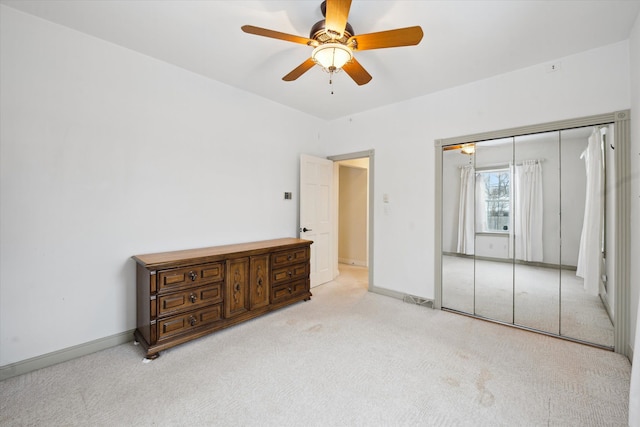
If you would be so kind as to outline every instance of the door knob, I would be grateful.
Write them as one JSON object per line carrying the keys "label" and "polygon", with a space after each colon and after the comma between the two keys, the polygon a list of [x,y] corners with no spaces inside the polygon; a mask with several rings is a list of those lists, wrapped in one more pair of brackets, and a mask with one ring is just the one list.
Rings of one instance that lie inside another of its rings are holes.
{"label": "door knob", "polygon": [[308,229],[305,227],[300,230],[303,232],[312,231],[312,229]]}

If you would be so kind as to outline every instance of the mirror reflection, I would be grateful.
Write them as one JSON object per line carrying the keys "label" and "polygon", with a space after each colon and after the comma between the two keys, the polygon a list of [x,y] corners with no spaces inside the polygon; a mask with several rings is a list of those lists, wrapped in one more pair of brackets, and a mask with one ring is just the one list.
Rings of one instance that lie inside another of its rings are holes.
{"label": "mirror reflection", "polygon": [[[474,165],[474,154],[472,150],[473,144],[469,144],[463,153],[460,147],[444,150],[442,154],[443,170],[442,235],[442,282],[448,285],[442,289],[443,306],[469,314],[474,314],[474,238],[475,229],[473,213],[475,208],[471,207],[471,215],[465,216],[465,204],[474,203],[476,196],[460,190],[461,175],[465,175],[467,181],[469,172],[473,173]],[[469,225],[468,231],[463,229]],[[462,213],[459,212],[462,204]]]}
{"label": "mirror reflection", "polygon": [[561,335],[613,347],[613,289],[608,289],[607,277],[612,277],[613,251],[607,253],[607,243],[613,236],[613,216],[607,214],[611,209],[614,191],[607,191],[606,186],[614,180],[606,178],[613,175],[613,151],[614,143],[613,126],[596,126],[561,131],[561,148],[562,166],[561,173],[563,197],[561,203],[563,214],[561,218],[562,248],[561,258],[562,272],[562,290]]}
{"label": "mirror reflection", "polygon": [[613,347],[613,292],[607,284],[612,275],[612,245],[607,239],[613,235],[612,215],[607,216],[607,206],[613,206],[612,193],[606,191],[613,162],[606,152],[614,147],[612,126],[597,126],[445,146],[442,153],[442,307],[473,315],[608,347]]}
{"label": "mirror reflection", "polygon": [[[514,273],[514,323],[519,325],[559,335],[560,327],[560,196],[560,154],[559,150],[560,134],[556,131],[516,137],[514,141],[514,165],[511,172],[514,180],[513,197],[514,223],[513,236],[515,262]],[[580,220],[574,216],[573,221]]]}
{"label": "mirror reflection", "polygon": [[512,207],[512,191],[513,181],[510,168],[513,160],[513,137],[504,139],[484,141],[476,143],[475,162],[475,180],[471,185],[475,186],[475,217],[476,221],[475,238],[475,257],[476,315],[510,323],[514,322],[513,291],[513,257],[510,253],[510,242],[513,226]]}

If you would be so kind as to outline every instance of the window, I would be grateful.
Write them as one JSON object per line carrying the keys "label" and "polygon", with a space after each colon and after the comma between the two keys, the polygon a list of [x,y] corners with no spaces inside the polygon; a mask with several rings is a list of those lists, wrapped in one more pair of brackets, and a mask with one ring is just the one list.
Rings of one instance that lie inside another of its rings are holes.
{"label": "window", "polygon": [[[484,213],[485,217],[482,222],[482,231],[494,233],[497,232],[504,233],[508,232],[510,224],[510,173],[508,168],[485,171],[478,171],[478,179],[480,203],[481,203],[479,211]],[[484,201],[484,207],[481,206]]]}

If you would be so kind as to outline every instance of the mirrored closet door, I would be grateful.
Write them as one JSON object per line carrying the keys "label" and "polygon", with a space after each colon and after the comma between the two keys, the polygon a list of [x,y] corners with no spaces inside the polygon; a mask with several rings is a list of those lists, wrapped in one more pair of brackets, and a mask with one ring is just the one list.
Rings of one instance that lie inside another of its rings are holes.
{"label": "mirrored closet door", "polygon": [[616,191],[615,187],[606,188],[607,182],[615,182],[614,141],[614,127],[610,125],[561,130],[561,200],[561,223],[562,247],[560,260],[562,289],[561,300],[561,335],[613,348],[614,343],[613,328],[613,289],[609,289],[608,278],[613,278],[614,252],[611,242],[615,233],[612,214],[615,210],[612,201]]}
{"label": "mirrored closet door", "polygon": [[512,222],[514,269],[514,324],[554,334],[560,334],[560,308],[561,289],[560,254],[561,250],[560,207],[561,194],[560,189],[560,135],[557,131],[514,137],[514,163],[511,169],[513,183],[511,191],[513,211]]}
{"label": "mirrored closet door", "polygon": [[441,210],[439,218],[441,227],[441,280],[440,305],[444,309],[608,348],[614,348],[614,288],[612,279],[616,273],[615,246],[616,220],[613,214],[619,186],[615,186],[615,126],[606,123],[567,129],[529,133],[490,139],[469,140],[441,145]]}
{"label": "mirrored closet door", "polygon": [[475,315],[493,319],[508,323],[514,323],[514,288],[513,284],[514,266],[510,243],[512,224],[510,212],[512,208],[510,199],[512,182],[510,167],[513,161],[513,138],[483,141],[475,143],[475,180],[472,184],[475,188],[475,210],[474,215],[476,222],[474,237],[475,241]]}
{"label": "mirrored closet door", "polygon": [[442,204],[443,208],[442,223],[442,281],[443,285],[442,300],[442,306],[465,313],[475,313],[475,264],[474,260],[475,250],[475,209],[474,144],[469,144],[464,147],[459,147],[460,150],[446,149],[442,150]]}

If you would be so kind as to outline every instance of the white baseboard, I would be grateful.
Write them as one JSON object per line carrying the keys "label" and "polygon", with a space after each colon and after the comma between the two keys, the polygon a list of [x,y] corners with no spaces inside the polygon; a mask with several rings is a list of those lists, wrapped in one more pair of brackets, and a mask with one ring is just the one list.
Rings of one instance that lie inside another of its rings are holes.
{"label": "white baseboard", "polygon": [[368,291],[382,295],[398,299],[403,300],[406,295],[405,293],[404,293],[389,289],[375,286],[370,286]]}
{"label": "white baseboard", "polygon": [[133,329],[114,335],[102,338],[96,340],[60,350],[0,367],[0,381],[50,366],[70,360],[131,341],[133,341]]}

